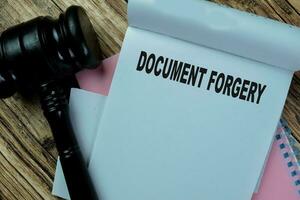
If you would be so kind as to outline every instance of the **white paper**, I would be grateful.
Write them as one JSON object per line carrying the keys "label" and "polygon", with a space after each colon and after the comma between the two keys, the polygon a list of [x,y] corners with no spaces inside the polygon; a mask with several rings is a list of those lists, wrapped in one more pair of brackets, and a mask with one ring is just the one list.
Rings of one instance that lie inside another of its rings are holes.
{"label": "white paper", "polygon": [[[270,145],[265,161],[262,169],[260,173],[260,175],[255,188],[254,193],[258,193],[260,188],[263,176],[265,172],[267,163],[271,152],[272,150],[273,145],[275,137],[275,136],[274,134],[273,141]],[[278,125],[279,127],[280,123],[280,121]],[[276,132],[275,133],[276,135]]]}
{"label": "white paper", "polygon": [[[168,199],[176,200],[183,199],[202,199],[211,200],[224,199],[238,200],[251,198],[268,152],[284,103],[289,88],[292,72],[203,47],[165,36],[129,27],[123,45],[117,69],[106,105],[100,128],[90,162],[90,172],[97,190],[101,192],[103,199],[109,200]],[[260,104],[254,104],[222,95],[217,95],[210,91],[189,86],[141,72],[137,72],[136,68],[141,50],[201,66],[207,67],[209,71],[214,70],[253,81],[267,84],[267,89]]]}
{"label": "white paper", "polygon": [[[104,108],[105,102],[105,98],[107,97],[100,95],[96,95],[93,93],[82,90],[73,89],[73,91],[71,97],[71,102],[75,102],[74,101],[73,99],[79,97],[79,101],[75,101],[79,103],[74,103],[70,104],[70,109],[74,110],[75,109],[82,109],[83,105],[85,106],[85,110],[84,108],[83,111],[87,111],[87,114],[89,114],[91,118],[100,118],[102,117],[98,115],[102,115],[102,110],[101,108],[100,113],[94,112],[90,112],[92,108],[99,107],[97,106]],[[54,180],[52,193],[57,196],[66,199],[70,199],[70,198],[65,180],[63,172],[61,166],[60,161],[58,158],[55,176]],[[96,121],[92,121],[96,124],[91,124],[90,127],[87,127],[84,124],[86,124],[85,120],[80,120],[77,122],[83,125],[80,125],[87,128],[88,131],[91,127],[96,127],[98,126],[96,125],[101,123]],[[86,139],[88,141],[96,139],[94,134],[89,134],[85,136],[87,137],[82,137],[82,138],[81,142],[86,143]],[[255,190],[255,192],[258,192],[260,186],[261,180],[261,178],[264,172],[266,161],[263,168],[261,172],[260,177],[257,183]],[[92,146],[87,146],[88,148],[87,152],[92,152]],[[83,130],[81,132],[77,131],[78,134],[83,134],[87,131]],[[270,149],[268,154],[269,156],[270,151]],[[95,109],[95,110],[99,110],[99,109]],[[83,116],[85,115],[81,115],[79,116]]]}
{"label": "white paper", "polygon": [[[97,118],[101,119],[102,111],[104,107],[106,97],[101,95],[96,95],[95,93],[87,92],[83,90],[73,89],[71,94],[70,107],[72,113],[75,110],[80,110],[87,113],[90,118]],[[63,172],[61,166],[60,161],[58,158],[52,193],[56,196],[66,199],[70,199]],[[92,133],[84,136],[86,137],[81,137],[81,143],[85,144],[89,141],[94,140],[96,136],[92,132],[88,131],[92,127],[96,127],[101,123],[94,120],[92,120],[90,126],[86,126],[86,118],[84,118],[85,114],[78,117],[82,118],[83,116],[83,120],[77,120],[78,124],[76,125],[83,128],[78,129],[81,131],[76,131],[77,135],[79,134],[83,134],[86,132]],[[261,172],[260,177],[256,186],[255,191],[257,193],[260,186],[261,180],[264,171],[264,167]],[[87,149],[85,150],[88,152],[92,152],[92,146],[86,144]],[[92,112],[97,110],[99,112]],[[78,101],[74,100],[78,98]]]}
{"label": "white paper", "polygon": [[[80,147],[84,157],[86,161],[90,160],[90,157],[94,143],[97,131],[96,131],[100,118],[101,118],[106,99],[106,96],[78,89],[72,89],[71,92],[69,104],[69,109],[71,122],[74,130],[75,135]],[[59,159],[58,159],[54,181],[53,185],[52,194],[66,199],[70,199],[67,188],[63,173]]]}
{"label": "white paper", "polygon": [[[270,20],[213,4],[206,1],[186,0],[188,1],[172,0],[161,1],[155,0],[131,0],[129,4],[129,25],[111,92],[97,138],[90,165],[90,170],[97,189],[106,200],[128,199],[213,199],[250,199],[259,179],[284,103],[293,72],[300,66],[298,45],[300,44],[299,29]],[[172,59],[207,68],[209,72],[215,71],[266,85],[267,88],[262,101],[255,104],[238,100],[203,89],[195,93],[195,88],[156,76],[149,72],[143,73],[138,70],[142,52],[147,52],[148,56],[153,53],[158,57]]]}
{"label": "white paper", "polygon": [[280,22],[251,14],[203,0],[131,0],[129,3],[128,13],[130,26],[155,32],[184,40],[201,45],[227,52],[271,65],[278,66],[293,71],[299,70],[300,64],[299,53],[300,55],[300,29]]}

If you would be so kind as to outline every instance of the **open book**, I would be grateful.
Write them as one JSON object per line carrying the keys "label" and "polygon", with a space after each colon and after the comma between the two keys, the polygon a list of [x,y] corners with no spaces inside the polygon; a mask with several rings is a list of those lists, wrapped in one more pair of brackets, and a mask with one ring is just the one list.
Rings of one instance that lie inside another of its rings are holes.
{"label": "open book", "polygon": [[110,94],[107,100],[90,163],[90,171],[97,189],[106,200],[131,199],[140,199],[200,199],[215,200],[219,199],[244,200],[250,199],[264,164],[283,106],[293,72],[299,65],[297,48],[300,44],[299,29],[273,21],[241,12],[205,1],[189,0],[185,1],[175,0],[160,1],[156,0],[132,0],[129,4],[129,24]]}

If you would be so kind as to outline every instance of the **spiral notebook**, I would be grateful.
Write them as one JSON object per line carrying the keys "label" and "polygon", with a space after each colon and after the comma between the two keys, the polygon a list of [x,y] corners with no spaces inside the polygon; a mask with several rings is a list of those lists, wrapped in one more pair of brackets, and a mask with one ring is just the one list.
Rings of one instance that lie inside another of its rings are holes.
{"label": "spiral notebook", "polygon": [[296,200],[300,199],[300,176],[299,159],[296,158],[299,157],[299,144],[291,134],[291,132],[284,120],[281,120],[276,131],[273,144],[266,166],[265,170],[262,177],[260,186],[257,193],[253,194],[252,200]]}
{"label": "spiral notebook", "polygon": [[[286,161],[286,166],[290,175],[292,179],[292,183],[296,186],[297,193],[300,195],[300,167],[299,169],[300,164],[299,155],[300,157],[299,146],[300,146],[298,141],[292,136],[291,131],[288,127],[286,122],[282,119],[281,122],[282,126],[275,136],[277,144],[276,144],[280,149],[281,154],[283,157],[285,163]],[[300,196],[298,196],[299,199],[300,197]]]}
{"label": "spiral notebook", "polygon": [[[300,196],[298,183],[300,178],[299,175],[300,173],[296,157],[300,158],[300,145],[293,137],[285,122],[281,120],[277,130],[276,134],[266,166],[261,179],[257,193],[254,194],[252,200],[295,200],[300,199]],[[86,141],[94,141],[96,135],[90,134],[87,138],[85,133],[89,133],[89,128],[86,127],[87,116],[89,115],[93,118],[91,111],[98,107],[101,111],[103,109],[105,102],[105,95],[108,95],[111,81],[117,61],[118,56],[113,56],[113,57],[106,59],[98,69],[94,70],[88,70],[81,72],[78,76],[81,88],[91,92],[87,92],[82,90],[72,90],[71,101],[72,103],[71,108],[72,112],[77,110],[82,112],[77,119],[73,118],[72,119],[77,122],[77,127],[83,127],[77,129],[76,134],[79,139],[80,145],[85,151],[85,155],[89,158],[93,145],[87,143]],[[69,197],[60,163],[58,161],[53,188],[53,194],[62,198],[69,199]],[[98,123],[90,124],[95,130]]]}

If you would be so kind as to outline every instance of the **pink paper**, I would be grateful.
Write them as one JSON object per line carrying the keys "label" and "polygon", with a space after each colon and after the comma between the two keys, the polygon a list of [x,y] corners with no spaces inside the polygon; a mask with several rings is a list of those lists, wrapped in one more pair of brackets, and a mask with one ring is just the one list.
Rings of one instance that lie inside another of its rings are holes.
{"label": "pink paper", "polygon": [[[288,167],[286,163],[290,161],[295,162],[295,160],[291,160],[290,158],[286,159],[282,156],[284,152],[290,152],[290,150],[286,150],[281,151],[279,146],[282,142],[282,140],[276,140],[273,144],[271,152],[267,162],[265,171],[262,178],[261,186],[258,193],[254,194],[252,200],[299,200],[300,196],[297,192],[297,187],[295,186],[295,182],[300,175],[296,175],[293,179],[290,173],[293,169],[298,171],[298,169],[294,167]],[[283,142],[286,144],[288,141]],[[282,131],[281,129],[276,131]]]}
{"label": "pink paper", "polygon": [[[258,193],[254,194],[252,200],[299,200],[300,196],[297,192],[296,187],[288,169],[286,159],[285,161],[283,157],[279,147],[279,141],[274,141],[271,152],[266,165],[265,171],[263,175],[261,184]],[[81,88],[89,91],[99,93],[103,95],[108,95],[111,84],[118,59],[119,55],[115,55],[103,61],[103,62],[97,69],[93,70],[85,70],[77,74],[78,81]]]}
{"label": "pink paper", "polygon": [[84,70],[80,72],[76,75],[80,86],[81,88],[92,92],[99,93],[106,96],[108,95],[113,76],[117,63],[119,55],[120,54],[118,54],[104,60],[99,67],[94,70]]}

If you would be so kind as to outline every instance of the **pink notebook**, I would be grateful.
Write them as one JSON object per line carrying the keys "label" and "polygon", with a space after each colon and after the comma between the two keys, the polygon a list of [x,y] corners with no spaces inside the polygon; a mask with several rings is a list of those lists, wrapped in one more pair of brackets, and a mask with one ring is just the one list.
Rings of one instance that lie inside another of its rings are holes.
{"label": "pink notebook", "polygon": [[[252,200],[300,200],[300,174],[295,155],[288,139],[286,130],[282,124],[280,124],[277,130],[272,148],[265,169],[258,192],[252,196]],[[86,89],[92,92],[108,95],[114,72],[118,58],[118,54],[103,61],[102,65],[95,70],[86,70],[78,73],[77,77],[81,88]]]}
{"label": "pink notebook", "polygon": [[263,175],[261,184],[258,193],[253,195],[252,200],[300,200],[300,183],[299,166],[296,159],[295,154],[288,139],[288,134],[287,130],[281,122],[278,128],[275,137],[271,152],[266,165],[265,171]]}

